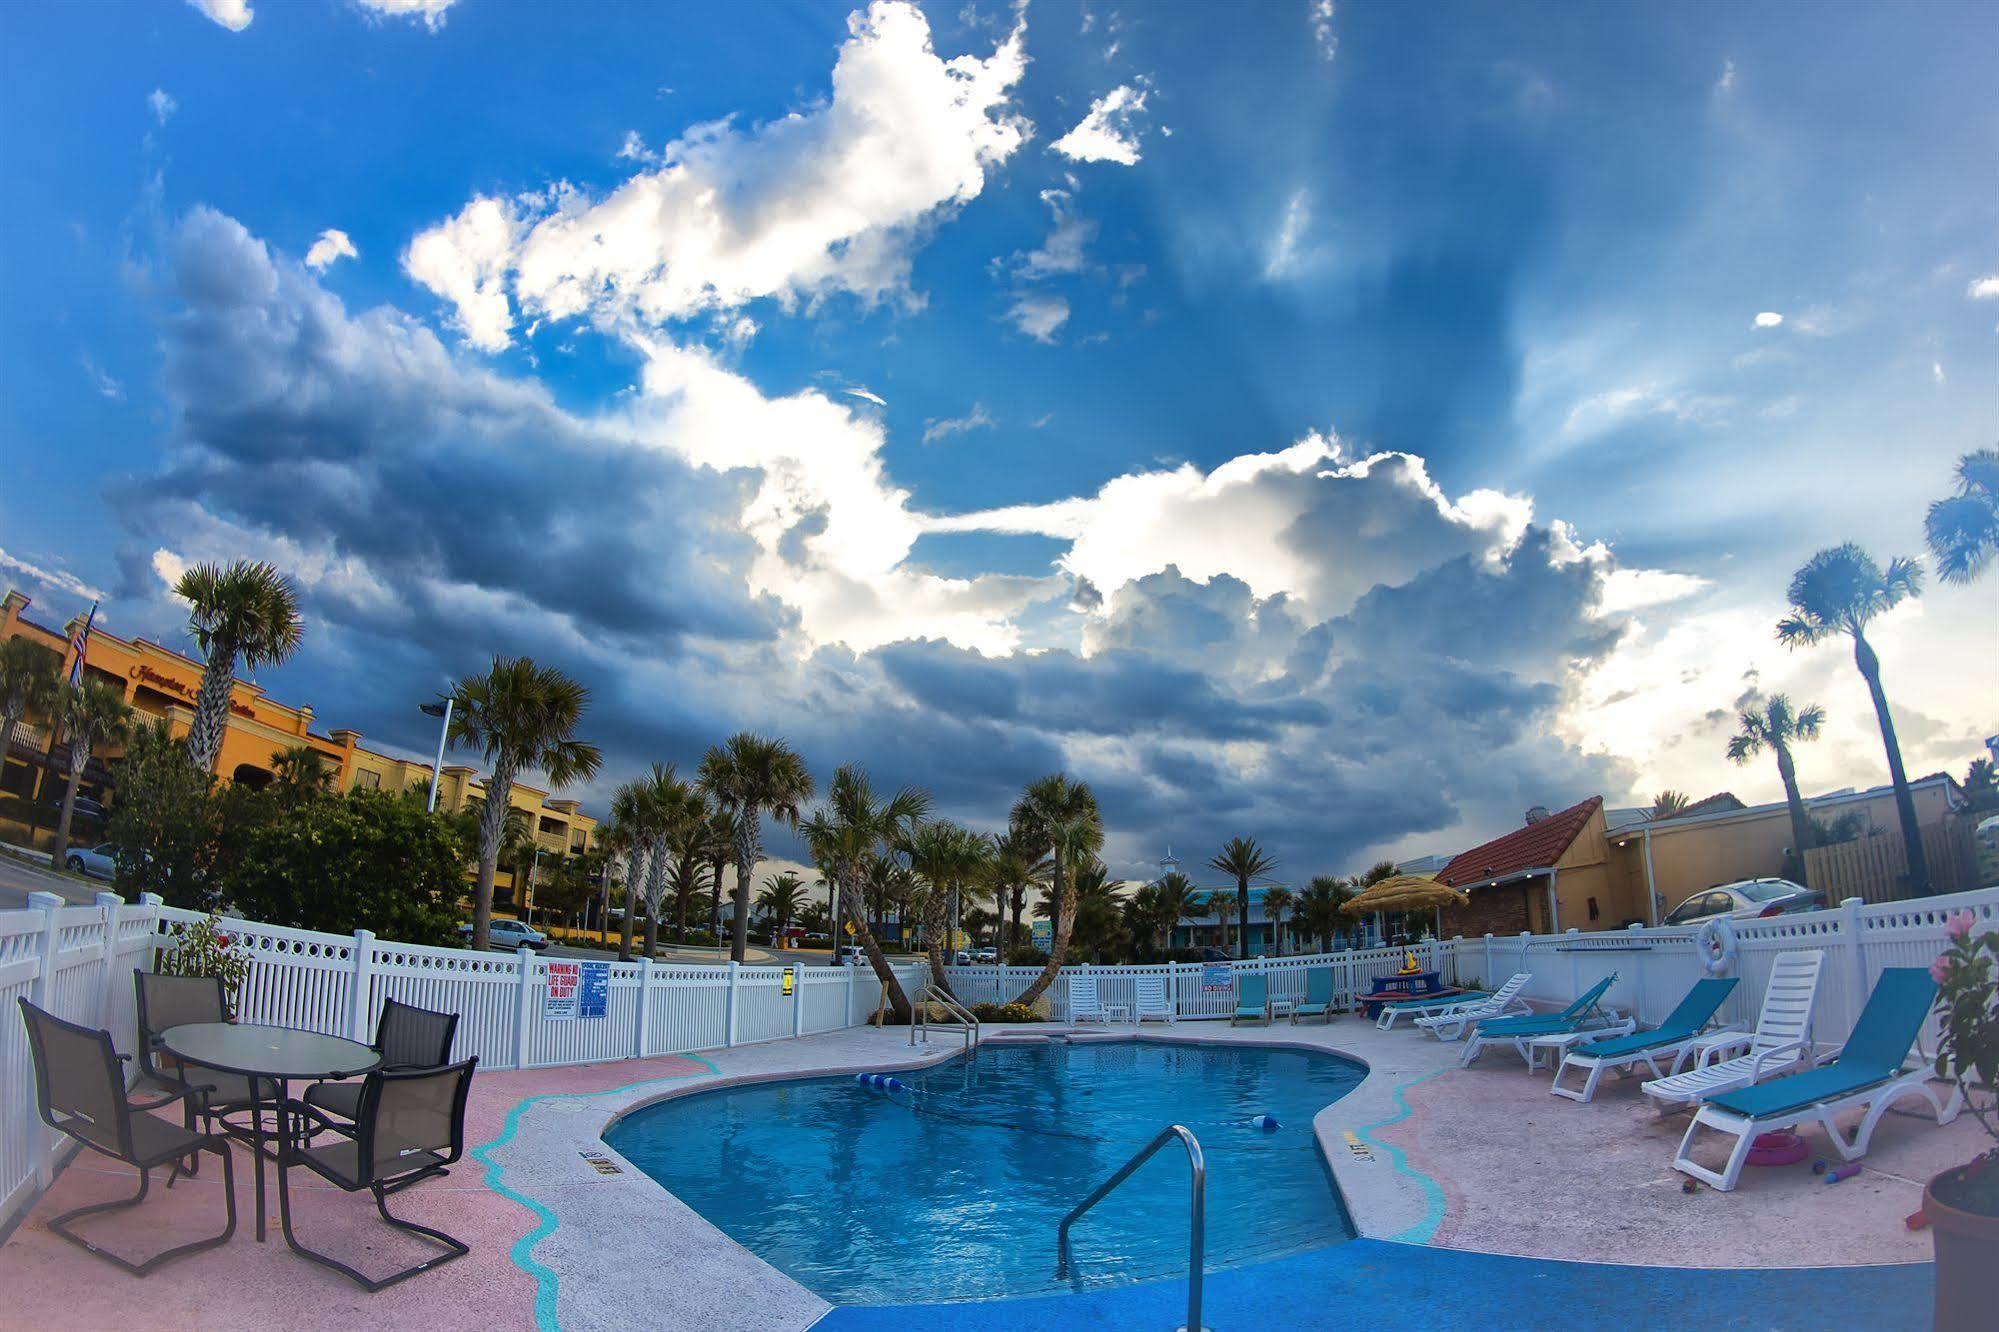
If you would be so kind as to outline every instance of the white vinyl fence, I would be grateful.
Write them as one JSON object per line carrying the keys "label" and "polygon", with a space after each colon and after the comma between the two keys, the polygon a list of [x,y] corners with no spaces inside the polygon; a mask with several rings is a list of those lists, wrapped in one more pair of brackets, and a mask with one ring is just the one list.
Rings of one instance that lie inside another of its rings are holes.
{"label": "white vinyl fence", "polygon": [[[609,963],[608,1011],[603,1018],[552,1020],[544,1012],[550,961],[523,949],[513,955],[384,942],[365,931],[339,936],[226,918],[219,926],[251,964],[237,999],[239,1019],[370,1040],[386,998],[460,1015],[453,1058],[479,1057],[482,1069],[528,1068],[609,1061],[724,1047],[842,1029],[866,1023],[881,1004],[882,986],[868,968],[795,966],[792,995],[783,993],[784,966],[683,965],[652,962]],[[203,914],[102,893],[92,907],[71,907],[50,894],[32,894],[30,909],[0,912],[0,1053],[0,1224],[49,1179],[61,1144],[35,1113],[32,1062],[14,1000],[20,996],[66,1020],[109,1030],[120,1053],[134,1053],[137,1027],[132,971],[151,968],[157,951]],[[921,985],[921,963],[896,968],[906,990]]]}

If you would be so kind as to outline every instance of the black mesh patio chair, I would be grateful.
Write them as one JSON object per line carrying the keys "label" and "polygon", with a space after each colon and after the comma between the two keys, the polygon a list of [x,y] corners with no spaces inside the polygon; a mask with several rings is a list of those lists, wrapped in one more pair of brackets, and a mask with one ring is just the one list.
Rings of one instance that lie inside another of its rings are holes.
{"label": "black mesh patio chair", "polygon": [[[52,1016],[23,998],[18,1001],[27,1030],[35,1072],[38,1108],[43,1121],[91,1150],[137,1168],[141,1178],[134,1197],[80,1207],[49,1219],[48,1228],[72,1243],[140,1278],[170,1260],[226,1243],[234,1234],[236,1218],[231,1155],[227,1139],[219,1134],[192,1130],[144,1112],[182,1101],[197,1104],[207,1096],[206,1086],[185,1084],[162,1099],[138,1103],[128,1100],[119,1056],[108,1033],[79,1026]],[[167,1249],[139,1263],[103,1248],[69,1229],[69,1223],[85,1215],[137,1206],[147,1197],[152,1169],[189,1160],[205,1150],[222,1156],[226,1225],[220,1235]]]}
{"label": "black mesh patio chair", "polygon": [[[392,998],[384,1002],[372,1047],[381,1057],[380,1071],[389,1072],[438,1069],[448,1064],[460,1015],[437,1012],[405,1004]],[[304,1103],[323,1113],[319,1122],[325,1123],[324,1115],[338,1116],[349,1123],[335,1126],[337,1131],[351,1133],[364,1083],[360,1078],[315,1083],[304,1092]]]}
{"label": "black mesh patio chair", "polygon": [[[290,1137],[280,1145],[280,1213],[286,1240],[294,1252],[342,1273],[372,1293],[469,1253],[469,1247],[447,1233],[393,1216],[386,1206],[387,1195],[441,1174],[463,1154],[466,1104],[477,1058],[438,1069],[370,1072],[362,1082],[352,1125],[340,1126],[303,1100],[291,1101],[290,1112],[342,1135],[322,1145],[303,1145],[304,1133]],[[349,1265],[301,1244],[295,1233],[286,1179],[287,1167],[304,1166],[348,1193],[371,1192],[382,1219],[392,1227],[425,1237],[443,1247],[445,1252],[382,1279],[372,1279]]]}
{"label": "black mesh patio chair", "polygon": [[[185,1066],[162,1047],[160,1035],[173,1027],[198,1023],[219,1023],[228,1020],[224,990],[221,978],[174,976],[134,970],[139,1039],[139,1060],[141,1068],[152,1081],[166,1088],[184,1087],[191,1079],[211,1088],[204,1113],[211,1118],[247,1110],[258,1115],[259,1097],[253,1093],[250,1079],[240,1074]],[[275,1103],[275,1087],[267,1082],[260,1089],[262,1103]],[[186,1102],[184,1123],[189,1130],[194,1128],[195,1104]]]}

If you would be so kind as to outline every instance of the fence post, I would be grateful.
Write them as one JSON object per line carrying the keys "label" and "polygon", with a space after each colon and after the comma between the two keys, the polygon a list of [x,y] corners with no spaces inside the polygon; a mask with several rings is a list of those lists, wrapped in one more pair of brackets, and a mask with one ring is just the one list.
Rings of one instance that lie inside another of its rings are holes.
{"label": "fence post", "polygon": [[[59,938],[59,912],[66,904],[65,899],[52,892],[34,891],[27,894],[27,906],[45,912],[42,934],[38,949],[38,968],[31,990],[31,1002],[44,1011],[51,1011],[55,967]],[[36,1176],[38,1187],[46,1190],[52,1182],[54,1162],[60,1140],[55,1130],[38,1124],[36,1128],[41,1147],[36,1156]],[[74,1022],[81,1014],[57,1014]]]}
{"label": "fence post", "polygon": [[120,910],[124,903],[122,897],[108,890],[95,893],[94,900],[102,915],[103,971],[102,1002],[100,1019],[97,1026],[110,1031],[115,1007],[117,951]]}
{"label": "fence post", "polygon": [[842,1028],[854,1025],[853,1009],[855,986],[855,973],[859,969],[851,965],[843,965],[843,969],[846,973],[846,999],[845,1018],[842,1024]]}
{"label": "fence post", "polygon": [[1867,966],[1861,926],[1862,922],[1861,912],[1864,902],[1860,897],[1848,897],[1841,902],[1843,917],[1842,930],[1845,936],[1853,979],[1853,988],[1849,1020],[1855,1020],[1869,993]]}
{"label": "fence post", "polygon": [[358,928],[354,933],[352,981],[349,1033],[350,1039],[363,1043],[368,1043],[368,1020],[371,1004],[374,932]]}
{"label": "fence post", "polygon": [[[794,965],[791,969],[793,973],[792,999],[793,1005],[792,1034],[794,1038],[804,1035],[804,1022],[806,978],[805,969]],[[782,971],[780,977],[780,992],[782,988]]]}
{"label": "fence post", "polygon": [[1529,966],[1530,946],[1533,937],[1530,931],[1522,930],[1519,935],[1520,951],[1518,969],[1532,971]]}
{"label": "fence post", "polygon": [[635,1039],[634,1058],[645,1058],[649,1043],[651,979],[654,959],[648,954],[641,958],[640,971],[640,985],[635,1028]]}
{"label": "fence post", "polygon": [[[1634,953],[1632,969],[1635,974],[1636,1002],[1632,1015],[1642,1023],[1645,1019],[1646,978],[1648,954],[1643,952]],[[1639,922],[1634,922],[1627,927],[1630,938],[1639,943],[1643,942],[1643,925]]]}
{"label": "fence post", "polygon": [[517,950],[517,996],[514,1050],[514,1068],[526,1069],[532,1006],[533,954],[523,943]]}
{"label": "fence post", "polygon": [[732,959],[727,965],[727,980],[725,1046],[732,1047],[737,1043],[738,1031],[738,1001],[739,965]]}
{"label": "fence post", "polygon": [[1483,968],[1481,984],[1489,991],[1497,988],[1492,952],[1493,936],[1489,931],[1483,935]]}

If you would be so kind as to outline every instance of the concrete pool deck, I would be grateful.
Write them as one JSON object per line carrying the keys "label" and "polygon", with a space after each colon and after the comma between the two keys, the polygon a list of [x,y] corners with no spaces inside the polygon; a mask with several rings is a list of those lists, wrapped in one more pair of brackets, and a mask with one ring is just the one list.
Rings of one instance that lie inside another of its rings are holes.
{"label": "concrete pool deck", "polygon": [[[1824,1305],[1873,1326],[1915,1326],[1903,1315],[1927,1310],[1929,1237],[1902,1227],[1926,1177],[1977,1152],[1976,1126],[1891,1115],[1877,1133],[1862,1176],[1828,1188],[1801,1166],[1750,1172],[1738,1192],[1683,1194],[1669,1164],[1683,1120],[1655,1121],[1633,1082],[1608,1081],[1591,1106],[1557,1099],[1509,1053],[1491,1052],[1472,1070],[1457,1069],[1457,1046],[1343,1017],[1328,1025],[1231,1028],[1220,1021],[1146,1026],[1145,1040],[1291,1045],[1353,1057],[1370,1067],[1363,1083],[1314,1117],[1314,1129],[1364,1241],[1210,1276],[1210,1326],[1333,1325],[1334,1319],[1301,1317],[1384,1282],[1435,1283],[1468,1316],[1486,1300],[1485,1326],[1531,1326],[1559,1306],[1520,1306],[1507,1322],[1503,1291],[1580,1300],[1603,1281],[1601,1263],[1736,1271],[1631,1274],[1686,1290],[1674,1326],[1726,1326],[1725,1307],[1755,1312],[1754,1326],[1825,1326],[1804,1316]],[[270,1244],[251,1239],[248,1158],[238,1152],[239,1229],[232,1244],[165,1267],[141,1283],[71,1247],[45,1229],[52,1212],[131,1192],[131,1171],[88,1155],[65,1169],[0,1250],[9,1324],[122,1328],[144,1309],[214,1328],[355,1323],[485,1329],[623,1327],[642,1309],[673,1325],[719,1329],[902,1328],[927,1309],[930,1327],[1134,1326],[1184,1298],[1184,1282],[1160,1282],[1060,1297],[884,1310],[836,1309],[737,1245],[601,1142],[616,1116],[661,1099],[733,1083],[935,1064],[960,1053],[954,1033],[912,1050],[906,1029],[860,1029],[682,1057],[479,1075],[468,1117],[468,1159],[450,1174],[397,1197],[398,1211],[461,1235],[473,1255],[374,1296],[288,1252],[274,1227]],[[302,1233],[373,1271],[411,1261],[403,1238],[383,1229],[367,1201],[295,1177]],[[200,1178],[154,1194],[129,1215],[86,1220],[87,1233],[141,1254],[201,1232],[220,1217],[213,1159]],[[1069,1033],[1069,1027],[989,1028],[1004,1039]],[[1090,1029],[1090,1039],[1131,1035],[1131,1028]],[[602,1175],[586,1151],[617,1168]]]}

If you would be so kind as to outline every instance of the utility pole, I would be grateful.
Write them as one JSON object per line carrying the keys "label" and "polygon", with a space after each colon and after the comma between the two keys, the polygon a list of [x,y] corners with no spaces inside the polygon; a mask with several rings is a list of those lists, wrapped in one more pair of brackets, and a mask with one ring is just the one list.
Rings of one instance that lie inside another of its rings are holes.
{"label": "utility pole", "polygon": [[447,696],[442,703],[431,703],[420,705],[421,711],[428,715],[442,718],[439,743],[428,795],[427,811],[434,812],[438,796],[442,762],[447,746],[454,701],[453,696]]}

